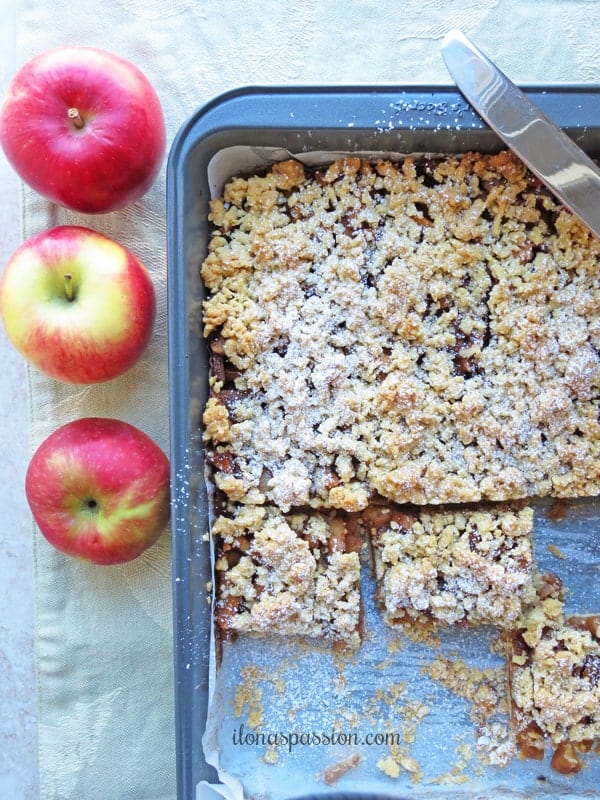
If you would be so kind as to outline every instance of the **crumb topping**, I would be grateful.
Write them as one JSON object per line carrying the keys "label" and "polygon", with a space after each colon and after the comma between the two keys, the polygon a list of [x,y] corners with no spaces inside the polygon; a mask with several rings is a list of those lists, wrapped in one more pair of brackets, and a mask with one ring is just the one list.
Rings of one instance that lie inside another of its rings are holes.
{"label": "crumb topping", "polygon": [[282,162],[265,175],[233,179],[211,206],[212,240],[201,273],[210,294],[204,306],[204,331],[221,364],[205,416],[206,441],[217,453],[229,455],[217,468],[219,486],[234,500],[275,503],[284,511],[302,504],[351,510],[364,509],[375,492],[399,503],[448,503],[514,499],[534,495],[573,496],[595,494],[600,490],[599,365],[600,242],[566,212],[510,153],[373,163],[350,157],[313,172],[294,161]]}
{"label": "crumb topping", "polygon": [[538,594],[535,601],[526,609],[510,642],[509,665],[511,697],[519,741],[526,756],[542,758],[545,743],[554,748],[553,765],[558,771],[566,773],[578,771],[583,765],[577,751],[587,752],[591,743],[600,740],[600,618],[596,616],[564,616],[563,592],[560,580],[555,576],[548,575],[538,578]]}
{"label": "crumb topping", "polygon": [[348,646],[357,646],[360,639],[360,566],[358,552],[348,549],[343,521],[316,515],[297,514],[285,516],[275,507],[242,507],[234,517],[221,516],[215,521],[213,533],[220,537],[220,552],[216,561],[219,589],[216,616],[217,622],[225,633],[267,633],[286,636],[319,637]]}
{"label": "crumb topping", "polygon": [[419,621],[426,617],[445,624],[464,622],[472,624],[494,624],[503,628],[510,627],[520,615],[524,601],[531,598],[533,561],[531,537],[533,510],[527,507],[517,511],[511,509],[416,512],[412,515],[378,512],[377,525],[371,531],[379,599],[388,623]]}

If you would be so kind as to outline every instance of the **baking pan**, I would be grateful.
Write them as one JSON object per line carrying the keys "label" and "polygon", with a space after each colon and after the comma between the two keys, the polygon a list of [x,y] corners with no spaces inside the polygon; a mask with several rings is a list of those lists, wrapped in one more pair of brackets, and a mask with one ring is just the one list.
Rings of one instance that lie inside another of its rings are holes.
{"label": "baking pan", "polygon": [[[204,479],[201,416],[208,392],[208,360],[201,333],[201,306],[204,295],[199,271],[209,240],[208,208],[211,192],[218,192],[220,176],[230,163],[238,170],[261,163],[272,148],[298,155],[316,152],[324,154],[371,152],[407,154],[427,153],[496,152],[504,146],[453,87],[427,86],[249,87],[223,94],[199,109],[181,128],[170,150],[167,175],[168,248],[168,307],[172,499],[175,690],[178,797],[182,800],[209,796],[221,782],[215,768],[206,761],[203,741],[215,673],[210,600],[211,568],[207,490]],[[303,781],[283,797],[342,797],[350,799],[393,797],[565,797],[596,796],[599,772],[587,776],[583,793],[578,782],[565,780],[553,784],[541,768],[530,767],[533,784],[521,787],[519,774],[509,774],[493,782],[436,787],[418,783],[405,791],[393,782],[348,782],[330,786]],[[523,86],[534,101],[592,156],[600,155],[600,86]],[[595,501],[579,503],[574,514],[579,533],[594,530],[597,518]],[[261,784],[246,789],[245,797],[282,797],[272,782],[278,781],[276,769]],[[584,565],[571,570],[587,577],[595,570],[600,554],[591,546]],[[241,789],[236,783],[221,790],[227,796],[241,796]],[[593,604],[600,598],[590,591],[587,599]]]}

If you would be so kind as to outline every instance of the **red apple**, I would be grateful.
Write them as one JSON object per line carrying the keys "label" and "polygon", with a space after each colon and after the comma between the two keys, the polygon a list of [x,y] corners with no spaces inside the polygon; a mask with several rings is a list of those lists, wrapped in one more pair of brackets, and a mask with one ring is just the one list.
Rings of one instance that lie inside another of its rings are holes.
{"label": "red apple", "polygon": [[19,247],[9,260],[0,283],[0,312],[8,337],[17,349],[35,366],[52,377],[70,383],[95,383],[111,379],[125,372],[140,358],[152,335],[156,306],[155,291],[148,271],[128,249],[104,235],[81,226],[59,226],[36,235]]}
{"label": "red apple", "polygon": [[166,525],[169,515],[169,461],[157,444],[141,430],[123,421],[105,418],[90,417],[75,420],[59,428],[44,441],[33,455],[26,474],[25,485],[26,496],[35,520],[45,538],[60,551],[96,564],[108,565],[126,562],[135,558],[156,541]]}
{"label": "red apple", "polygon": [[158,96],[144,74],[133,64],[114,54],[92,47],[63,47],[44,52],[25,64],[16,74],[10,84],[0,112],[0,143],[8,160],[22,179],[43,196],[67,208],[86,213],[97,213],[113,211],[140,198],[153,183],[159,171],[165,151],[166,135],[163,113]]}

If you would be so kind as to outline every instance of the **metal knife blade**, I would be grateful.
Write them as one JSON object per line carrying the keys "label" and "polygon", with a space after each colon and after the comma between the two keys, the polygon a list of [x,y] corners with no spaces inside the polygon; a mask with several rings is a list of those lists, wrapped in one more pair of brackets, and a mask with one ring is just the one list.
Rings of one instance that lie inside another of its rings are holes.
{"label": "metal knife blade", "polygon": [[460,91],[485,121],[520,158],[529,168],[596,236],[600,237],[600,170],[584,151],[511,81],[460,31],[452,30],[445,37],[442,44],[442,54],[448,70]]}

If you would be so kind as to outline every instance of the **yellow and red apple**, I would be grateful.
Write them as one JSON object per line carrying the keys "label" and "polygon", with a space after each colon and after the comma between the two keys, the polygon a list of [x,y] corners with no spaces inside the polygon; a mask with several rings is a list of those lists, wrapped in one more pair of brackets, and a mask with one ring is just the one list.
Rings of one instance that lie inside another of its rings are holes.
{"label": "yellow and red apple", "polygon": [[36,235],[24,243],[10,258],[0,281],[0,314],[10,341],[34,366],[57,380],[76,384],[96,383],[114,378],[126,371],[139,359],[151,339],[156,311],[155,290],[148,270],[129,249],[100,233],[81,226],[59,226]]}
{"label": "yellow and red apple", "polygon": [[86,213],[102,213],[116,210],[140,198],[154,182],[160,169],[166,146],[166,129],[160,101],[150,82],[136,66],[120,56],[93,47],[61,47],[44,52],[23,65],[10,83],[0,111],[0,143],[8,160],[22,179],[44,197],[67,208]]}
{"label": "yellow and red apple", "polygon": [[149,436],[135,426],[117,419],[87,417],[65,424],[45,439],[33,455],[26,474],[25,485],[26,496],[34,518],[42,534],[55,548],[68,555],[101,565],[124,563],[137,557],[158,539],[168,520],[170,504],[169,462],[167,456]]}

